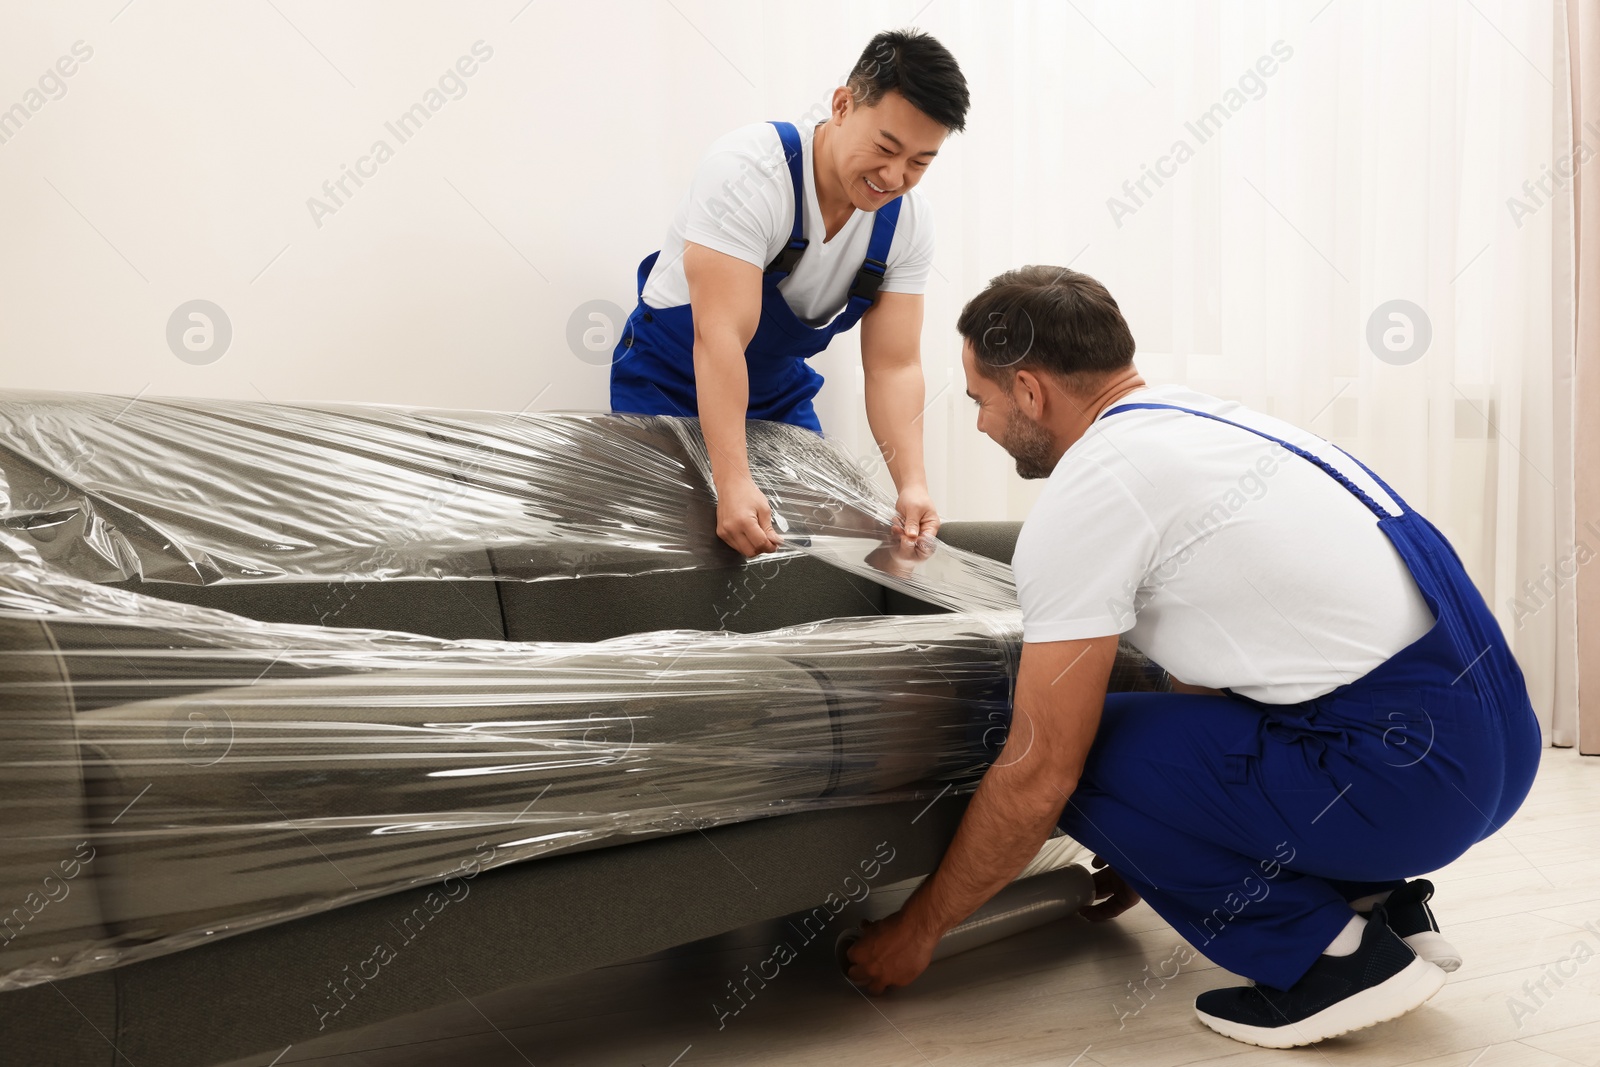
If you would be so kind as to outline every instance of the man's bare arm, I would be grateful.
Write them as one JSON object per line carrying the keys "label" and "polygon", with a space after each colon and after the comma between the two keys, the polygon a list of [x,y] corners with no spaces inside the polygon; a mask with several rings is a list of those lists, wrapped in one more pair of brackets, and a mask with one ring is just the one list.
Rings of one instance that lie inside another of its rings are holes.
{"label": "man's bare arm", "polygon": [[923,415],[925,388],[920,356],[920,340],[924,307],[922,294],[882,293],[863,318],[861,344],[868,422],[899,494],[897,506],[909,539],[936,534],[940,522],[928,495],[923,446]]}
{"label": "man's bare arm", "polygon": [[1014,698],[1011,728],[1002,751],[980,783],[937,870],[908,899],[903,909],[909,920],[936,938],[955,926],[1016,877],[1047,838],[1080,777],[1098,727],[1117,644],[1117,635],[1083,640],[1024,644]]}
{"label": "man's bare arm", "polygon": [[749,401],[749,378],[745,352],[758,327],[761,310],[761,269],[750,263],[692,242],[686,242],[684,261],[694,327],[693,359],[700,421],[711,462],[718,503],[717,535],[748,558],[777,548],[781,542],[772,527],[770,506],[752,480],[749,468],[745,426]]}

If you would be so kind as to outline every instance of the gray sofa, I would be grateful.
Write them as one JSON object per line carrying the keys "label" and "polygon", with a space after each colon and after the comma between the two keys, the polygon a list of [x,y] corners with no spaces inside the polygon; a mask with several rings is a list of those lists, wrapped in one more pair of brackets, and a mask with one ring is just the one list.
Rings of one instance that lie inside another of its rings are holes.
{"label": "gray sofa", "polygon": [[[107,970],[0,993],[0,1022],[8,1062],[31,1064],[215,1064],[525,982],[577,973],[818,905],[866,862],[892,854],[879,881],[897,881],[931,872],[959,821],[967,799],[953,790],[938,799],[809,810],[581,849],[483,871],[443,907],[436,887],[422,886],[294,919]],[[199,586],[154,582],[115,583],[152,595],[273,622],[394,630],[450,639],[593,641],[666,627],[752,633],[835,617],[926,614],[941,610],[805,556],[761,568],[715,568],[563,581],[284,582]],[[99,847],[67,897],[36,914],[10,949],[25,952],[27,937],[61,940],[65,929],[128,935],[129,924],[153,910],[149,898],[130,903],[117,865],[135,862],[115,843]],[[11,827],[28,815],[59,819],[74,788],[86,796],[85,825],[107,825],[139,783],[67,777],[57,761],[43,760],[38,779],[6,788]],[[90,740],[127,694],[118,686],[134,678],[74,677],[70,654],[55,666],[75,707],[57,710],[94,723],[80,732]],[[941,534],[948,543],[1008,562],[1017,524],[951,523]],[[174,911],[202,915],[191,899],[227,898],[227,885],[208,885],[203,861],[183,880],[139,890],[175,898]],[[375,943],[404,945],[380,966],[372,961]],[[50,637],[13,627],[12,645]],[[153,786],[135,811],[161,811]],[[7,685],[0,700],[25,699],[27,686]],[[20,742],[50,746],[49,722],[40,722],[41,736]],[[67,838],[74,830],[55,825],[52,837]],[[238,870],[236,856],[217,870]]]}
{"label": "gray sofa", "polygon": [[[0,394],[0,1061],[28,1064],[213,1064],[254,1056],[264,1065],[288,1045],[511,986],[574,974],[832,902],[849,883],[900,884],[934,869],[1004,731],[1019,635],[1009,563],[1017,523],[948,523],[938,552],[902,554],[886,535],[892,508],[865,468],[836,446],[796,427],[751,423],[751,467],[788,527],[784,554],[748,565],[717,539],[705,451],[693,421],[572,413],[519,414],[64,394]],[[1129,650],[1118,660],[1113,689],[1163,688],[1161,671]]]}

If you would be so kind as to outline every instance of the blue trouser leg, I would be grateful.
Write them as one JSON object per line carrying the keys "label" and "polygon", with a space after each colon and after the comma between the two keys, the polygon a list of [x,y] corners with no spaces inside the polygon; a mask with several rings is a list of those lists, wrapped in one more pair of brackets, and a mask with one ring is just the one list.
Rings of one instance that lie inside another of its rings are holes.
{"label": "blue trouser leg", "polygon": [[[1176,828],[1167,819],[1147,813],[1117,797],[1085,792],[1081,786],[1068,804],[1060,824],[1064,830],[1111,864],[1176,932],[1207,957],[1230,971],[1282,989],[1297,980],[1354,915],[1343,897],[1321,879],[1285,869],[1274,854],[1293,855],[1276,842],[1257,852],[1242,853]],[[1132,854],[1123,845],[1136,841]]]}
{"label": "blue trouser leg", "polygon": [[1154,693],[1110,694],[1080,782],[1062,814],[1059,826],[1111,863],[1179,933],[1218,965],[1263,983],[1284,989],[1299,979],[1351,917],[1346,900],[1393,886],[1400,879],[1444,866],[1490,830],[1483,811],[1495,811],[1505,778],[1504,753],[1474,697],[1464,690],[1414,685],[1403,692],[1366,692],[1264,712],[1261,706],[1229,697]]}

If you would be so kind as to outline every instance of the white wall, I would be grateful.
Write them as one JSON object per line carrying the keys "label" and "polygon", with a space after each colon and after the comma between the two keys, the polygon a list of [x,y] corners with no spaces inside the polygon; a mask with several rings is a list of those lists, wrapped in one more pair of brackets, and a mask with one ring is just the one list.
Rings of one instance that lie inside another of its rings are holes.
{"label": "white wall", "polygon": [[[786,32],[736,3],[619,1],[450,4],[143,0],[89,4],[8,6],[0,15],[0,108],[24,101],[25,91],[79,40],[93,55],[0,149],[0,373],[6,386],[279,399],[329,399],[472,407],[605,408],[606,367],[575,357],[566,340],[569,315],[590,299],[633,305],[635,264],[658,245],[700,153],[726,128],[765,117],[795,117],[828,94],[874,30],[912,13],[908,3],[840,17],[837,29],[785,45]],[[194,367],[174,357],[164,337],[169,313],[194,297],[218,303],[234,327],[230,349],[214,363]],[[385,129],[479,41],[493,54],[407,143]],[[333,214],[314,219],[307,203],[382,138],[395,153]]]}
{"label": "white wall", "polygon": [[[1431,495],[1485,576],[1498,549],[1478,518],[1513,491],[1486,455],[1463,467],[1447,455],[1459,433],[1427,423],[1497,389],[1494,350],[1549,354],[1551,210],[1513,229],[1503,200],[1552,157],[1550,8],[1540,4],[1354,0],[1242,3],[951,0],[758,4],[728,0],[498,0],[473,3],[153,0],[39,3],[0,8],[0,108],[29,103],[28,89],[80,40],[94,54],[0,146],[0,383],[14,387],[545,410],[606,407],[606,357],[569,347],[568,320],[589,300],[632,306],[636,261],[657,246],[700,152],[721,131],[752,120],[797,117],[826,97],[875,30],[913,23],[938,35],[961,60],[974,89],[968,134],[953,137],[924,183],[941,225],[925,333],[930,475],[947,517],[1022,517],[1039,486],[1018,481],[1000,450],[973,432],[952,325],[962,302],[997,271],[1029,261],[1068,263],[1101,277],[1124,304],[1148,375],[1239,397],[1362,449],[1423,506]],[[1280,39],[1294,51],[1220,133],[1133,215],[1115,219],[1107,205]],[[1392,296],[1423,301],[1435,318],[1435,351],[1412,368],[1380,365],[1363,340],[1367,314]],[[869,456],[853,333],[816,361],[830,380],[819,406],[829,434]],[[212,363],[192,366],[170,352],[165,331],[174,308],[197,297],[219,304],[233,325],[230,348]],[[385,129],[479,41],[494,53],[406,144]],[[318,225],[306,203],[381,138],[395,154]],[[1486,303],[1509,301],[1499,325],[1480,322]],[[1457,360],[1456,325],[1473,326]]]}

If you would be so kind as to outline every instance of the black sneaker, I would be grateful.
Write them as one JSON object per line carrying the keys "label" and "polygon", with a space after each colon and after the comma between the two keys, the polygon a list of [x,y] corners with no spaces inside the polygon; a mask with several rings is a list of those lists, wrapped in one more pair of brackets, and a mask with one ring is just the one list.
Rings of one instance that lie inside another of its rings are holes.
{"label": "black sneaker", "polygon": [[1430,999],[1445,983],[1445,972],[1420,957],[1388,926],[1384,904],[1373,907],[1358,950],[1346,956],[1321,955],[1304,976],[1286,991],[1261,984],[1212,990],[1198,996],[1194,1005],[1199,1019],[1211,1029],[1236,1040],[1264,1047],[1283,1048],[1305,1045],[1396,1018]]}
{"label": "black sneaker", "polygon": [[1455,972],[1462,964],[1462,958],[1458,950],[1442,936],[1439,925],[1427,903],[1434,893],[1434,885],[1426,879],[1418,878],[1391,892],[1383,905],[1391,928],[1422,958],[1449,972]]}

